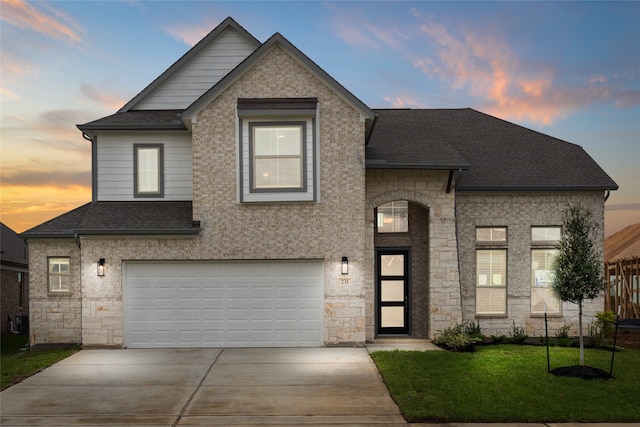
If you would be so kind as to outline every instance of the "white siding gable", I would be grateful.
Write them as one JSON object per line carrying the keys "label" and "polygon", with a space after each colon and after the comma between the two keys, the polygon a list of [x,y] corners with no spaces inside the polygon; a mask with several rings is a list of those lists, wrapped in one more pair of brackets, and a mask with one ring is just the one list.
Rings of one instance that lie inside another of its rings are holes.
{"label": "white siding gable", "polygon": [[185,109],[214,85],[254,51],[253,47],[233,29],[228,28],[216,38],[193,59],[155,89],[143,100],[135,106],[134,110],[150,110]]}
{"label": "white siding gable", "polygon": [[113,133],[99,134],[97,146],[97,169],[94,173],[97,180],[97,201],[141,201],[134,197],[134,144],[162,144],[164,148],[164,198],[147,198],[143,200],[184,201],[192,200],[192,153],[191,134],[184,132],[151,132]]}

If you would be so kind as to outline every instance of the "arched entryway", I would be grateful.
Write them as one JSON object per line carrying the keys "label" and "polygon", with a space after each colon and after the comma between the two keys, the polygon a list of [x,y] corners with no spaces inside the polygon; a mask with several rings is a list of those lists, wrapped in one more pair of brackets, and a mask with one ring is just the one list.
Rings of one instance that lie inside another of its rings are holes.
{"label": "arched entryway", "polygon": [[375,207],[375,227],[374,236],[375,258],[375,336],[400,335],[426,339],[429,335],[429,209],[424,205],[408,200],[386,201]]}

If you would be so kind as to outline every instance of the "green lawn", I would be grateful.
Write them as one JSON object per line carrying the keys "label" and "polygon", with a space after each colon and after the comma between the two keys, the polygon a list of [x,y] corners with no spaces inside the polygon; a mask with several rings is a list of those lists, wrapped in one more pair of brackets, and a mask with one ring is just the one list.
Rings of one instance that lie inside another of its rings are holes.
{"label": "green lawn", "polygon": [[[390,391],[406,419],[411,422],[640,422],[640,350],[626,349],[616,354],[613,372],[614,380],[586,380],[578,378],[557,377],[547,372],[546,346],[495,345],[491,346],[479,346],[476,353],[456,353],[445,351],[407,352],[374,352],[372,356]],[[577,365],[579,361],[578,348],[551,347],[551,369],[563,366]],[[611,351],[595,349],[585,349],[585,365],[610,371]]]}
{"label": "green lawn", "polygon": [[78,347],[73,347],[64,349],[44,350],[33,351],[28,349],[21,350],[28,342],[28,336],[8,334],[10,335],[2,335],[0,339],[0,372],[1,374],[0,389],[4,389],[20,381],[65,358],[78,351]]}

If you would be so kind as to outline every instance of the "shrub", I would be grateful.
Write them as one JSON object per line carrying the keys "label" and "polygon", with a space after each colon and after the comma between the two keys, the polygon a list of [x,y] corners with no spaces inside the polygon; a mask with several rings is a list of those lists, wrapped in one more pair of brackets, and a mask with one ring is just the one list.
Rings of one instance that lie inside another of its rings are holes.
{"label": "shrub", "polygon": [[570,347],[573,340],[569,336],[569,331],[572,325],[573,324],[565,324],[558,329],[556,333],[556,342],[558,346],[565,347]]}
{"label": "shrub", "polygon": [[592,348],[593,347],[601,347],[606,341],[606,337],[613,332],[616,318],[614,313],[611,311],[605,311],[596,313],[596,320],[592,323],[588,323],[588,329]]}
{"label": "shrub", "polygon": [[515,325],[515,321],[513,321],[513,324],[510,333],[510,337],[509,342],[513,344],[522,344],[528,337],[528,336],[525,332],[525,328],[523,327],[517,326]]}
{"label": "shrub", "polygon": [[477,322],[475,322],[467,323],[464,328],[464,333],[468,335],[473,338],[477,338],[481,341],[480,342],[484,341],[485,337],[485,335],[481,333],[481,328],[478,320]]}
{"label": "shrub", "polygon": [[466,331],[467,330],[468,322],[463,322],[447,328],[436,335],[433,341],[434,344],[451,351],[464,352],[471,352],[475,351],[475,344],[482,341],[481,338],[469,335]]}

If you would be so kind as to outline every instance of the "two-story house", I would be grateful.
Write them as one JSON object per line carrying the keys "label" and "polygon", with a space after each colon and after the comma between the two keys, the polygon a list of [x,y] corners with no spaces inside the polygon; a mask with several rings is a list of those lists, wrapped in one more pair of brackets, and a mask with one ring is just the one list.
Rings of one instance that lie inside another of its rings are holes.
{"label": "two-story house", "polygon": [[[77,126],[92,148],[93,201],[25,232],[30,248],[31,345],[67,342],[90,346],[139,347],[315,346],[344,343],[362,344],[379,336],[432,337],[439,330],[462,320],[478,320],[486,334],[507,333],[514,323],[534,335],[543,331],[544,306],[557,324],[572,323],[578,309],[560,302],[549,292],[549,268],[560,233],[561,214],[568,204],[579,203],[589,207],[600,222],[598,240],[603,241],[604,203],[609,191],[618,187],[580,147],[470,109],[437,110],[371,109],[278,33],[261,43],[229,17],[113,115]],[[602,299],[586,306],[587,316],[601,309]]]}

